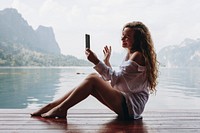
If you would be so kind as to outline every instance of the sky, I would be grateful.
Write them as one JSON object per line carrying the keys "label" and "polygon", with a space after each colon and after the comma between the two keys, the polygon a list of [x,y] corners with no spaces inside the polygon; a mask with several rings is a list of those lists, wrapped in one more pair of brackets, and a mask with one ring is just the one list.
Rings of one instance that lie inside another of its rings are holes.
{"label": "sky", "polygon": [[88,1],[82,0],[0,0],[0,10],[7,8],[15,8],[29,24],[35,29],[40,25],[52,27],[54,31],[56,39],[59,45],[62,54],[75,56],[79,58],[85,58],[85,44],[84,35],[86,33],[91,35],[91,48],[98,56],[103,54],[102,50],[105,45],[111,46],[113,52],[121,52],[124,50],[121,46],[121,32],[124,25],[129,22],[136,21],[142,21],[149,29],[153,39],[156,51],[157,53],[162,48],[169,45],[178,45],[186,38],[196,39],[200,37],[200,13],[199,15],[200,4],[199,0],[86,0]]}

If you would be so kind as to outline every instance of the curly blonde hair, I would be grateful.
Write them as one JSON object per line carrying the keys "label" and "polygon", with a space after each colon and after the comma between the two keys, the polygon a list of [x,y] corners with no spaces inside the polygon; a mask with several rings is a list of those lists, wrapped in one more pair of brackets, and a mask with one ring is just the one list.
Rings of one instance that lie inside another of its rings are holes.
{"label": "curly blonde hair", "polygon": [[132,45],[131,52],[140,51],[145,59],[145,64],[147,68],[147,79],[149,83],[150,92],[152,93],[156,92],[157,79],[158,75],[158,64],[156,55],[153,42],[151,36],[150,32],[148,29],[142,22],[135,21],[126,24],[123,29],[124,31],[124,28],[129,28],[133,29],[134,33],[133,35],[133,39],[134,41]]}

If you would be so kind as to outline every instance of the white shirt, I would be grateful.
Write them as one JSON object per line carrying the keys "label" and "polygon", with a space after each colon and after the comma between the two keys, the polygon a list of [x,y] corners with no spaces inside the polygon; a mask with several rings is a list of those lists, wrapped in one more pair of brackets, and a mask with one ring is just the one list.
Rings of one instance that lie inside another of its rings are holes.
{"label": "white shirt", "polygon": [[146,67],[138,64],[134,61],[130,60],[126,61],[123,61],[121,65],[120,64],[120,69],[118,72],[109,67],[102,62],[100,61],[94,68],[102,77],[104,80],[109,81],[110,79],[111,83],[111,86],[116,89],[120,90],[125,97],[127,106],[128,107],[129,115],[130,116],[136,119],[140,116],[144,109],[145,105],[148,100],[149,96],[148,83],[146,75]]}

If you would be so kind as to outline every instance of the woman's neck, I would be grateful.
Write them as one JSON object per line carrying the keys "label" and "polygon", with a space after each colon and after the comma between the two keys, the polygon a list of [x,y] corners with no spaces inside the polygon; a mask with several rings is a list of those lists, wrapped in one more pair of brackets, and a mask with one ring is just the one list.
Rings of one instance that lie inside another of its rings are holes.
{"label": "woman's neck", "polygon": [[130,58],[133,53],[129,52],[128,51],[125,59],[126,61],[130,59]]}
{"label": "woman's neck", "polygon": [[133,51],[129,50],[127,51],[126,60],[129,60],[133,53],[137,51]]}

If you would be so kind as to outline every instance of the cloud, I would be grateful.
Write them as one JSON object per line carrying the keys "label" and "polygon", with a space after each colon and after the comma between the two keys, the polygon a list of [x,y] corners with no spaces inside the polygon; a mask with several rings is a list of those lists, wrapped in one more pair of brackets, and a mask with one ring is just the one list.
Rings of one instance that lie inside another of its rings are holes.
{"label": "cloud", "polygon": [[77,56],[84,56],[84,33],[91,33],[92,48],[96,51],[99,51],[106,44],[112,45],[114,51],[120,52],[121,48],[120,35],[121,37],[121,29],[125,23],[136,20],[144,22],[149,28],[152,34],[155,45],[158,50],[168,45],[178,44],[187,37],[195,39],[199,37],[200,33],[200,18],[198,12],[200,4],[197,0],[186,1],[180,0],[147,0],[95,0],[81,1],[75,0],[71,1],[59,0],[31,0],[27,1],[21,0],[13,0],[12,7],[16,8],[28,22],[31,25],[35,28],[39,25],[50,26],[54,29],[56,38],[64,54],[71,54]]}
{"label": "cloud", "polygon": [[61,12],[62,14],[65,10],[64,6],[60,5],[57,1],[53,0],[46,0],[42,5],[39,10],[39,15],[42,16],[50,15],[51,16],[56,15],[60,15]]}
{"label": "cloud", "polygon": [[38,20],[38,10],[36,9],[39,9],[34,7],[36,6],[32,6],[35,4],[30,3],[26,3],[22,2],[19,0],[13,0],[11,4],[11,7],[17,9],[20,14],[22,14],[23,18],[28,21],[29,25],[31,25],[34,29],[38,27],[39,24],[40,26],[40,22]]}

